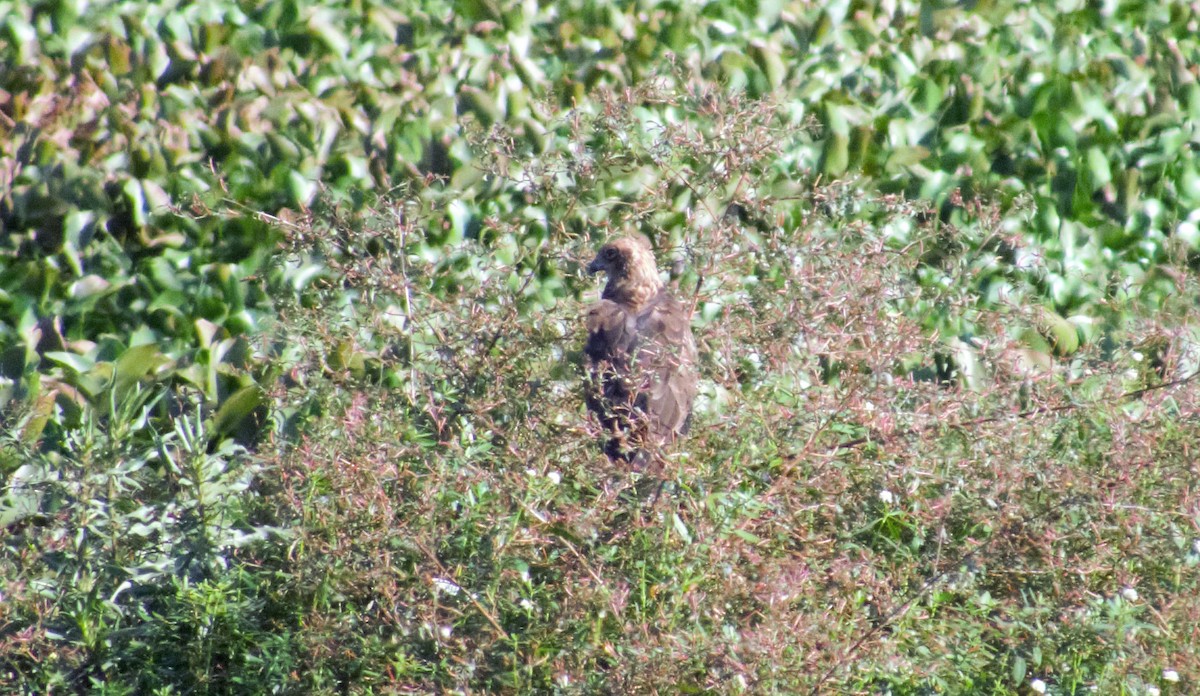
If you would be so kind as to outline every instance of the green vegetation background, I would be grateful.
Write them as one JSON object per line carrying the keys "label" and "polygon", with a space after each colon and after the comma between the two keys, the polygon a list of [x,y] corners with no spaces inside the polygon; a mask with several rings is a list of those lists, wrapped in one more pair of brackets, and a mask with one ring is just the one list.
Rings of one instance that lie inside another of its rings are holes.
{"label": "green vegetation background", "polygon": [[[143,693],[594,691],[965,693],[1186,693],[1200,681],[1200,526],[1196,370],[1200,363],[1195,271],[1200,240],[1200,9],[1185,2],[667,2],[175,3],[0,0],[0,526],[0,691]],[[643,231],[696,304],[705,380],[696,433],[674,458],[665,495],[652,506],[623,491],[632,478],[601,458],[579,398],[578,317],[593,289],[579,269],[600,238]]]}

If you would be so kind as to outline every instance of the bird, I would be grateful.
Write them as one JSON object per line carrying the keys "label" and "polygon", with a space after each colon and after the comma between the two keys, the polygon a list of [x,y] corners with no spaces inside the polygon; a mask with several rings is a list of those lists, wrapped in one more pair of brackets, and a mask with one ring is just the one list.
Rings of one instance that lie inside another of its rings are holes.
{"label": "bird", "polygon": [[599,301],[588,309],[586,317],[587,337],[584,349],[587,365],[585,398],[588,409],[596,414],[607,435],[603,450],[611,460],[624,462],[643,471],[663,446],[672,444],[689,431],[698,382],[697,351],[691,327],[692,307],[678,300],[661,281],[649,240],[641,235],[619,237],[603,245],[587,268],[590,275],[603,272],[608,276]]}

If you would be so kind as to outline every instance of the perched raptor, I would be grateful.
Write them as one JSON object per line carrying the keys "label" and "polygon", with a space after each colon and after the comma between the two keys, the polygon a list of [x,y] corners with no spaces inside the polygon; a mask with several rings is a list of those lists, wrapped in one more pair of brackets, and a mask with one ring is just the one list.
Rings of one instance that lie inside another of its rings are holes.
{"label": "perched raptor", "polygon": [[585,348],[588,369],[587,406],[597,415],[608,435],[605,450],[609,457],[643,467],[649,460],[649,452],[687,433],[697,387],[696,348],[690,325],[692,309],[675,298],[661,282],[648,240],[640,235],[618,238],[604,245],[588,267],[589,273],[606,272],[608,279],[600,300],[587,313],[587,341]]}

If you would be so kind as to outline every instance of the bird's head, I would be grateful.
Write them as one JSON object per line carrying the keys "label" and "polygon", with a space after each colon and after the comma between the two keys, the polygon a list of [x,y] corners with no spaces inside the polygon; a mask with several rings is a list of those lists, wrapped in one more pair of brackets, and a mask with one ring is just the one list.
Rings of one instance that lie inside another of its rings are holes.
{"label": "bird's head", "polygon": [[609,277],[603,294],[604,298],[639,307],[656,294],[662,288],[650,242],[643,236],[638,235],[618,238],[604,245],[587,268],[590,275],[604,271]]}

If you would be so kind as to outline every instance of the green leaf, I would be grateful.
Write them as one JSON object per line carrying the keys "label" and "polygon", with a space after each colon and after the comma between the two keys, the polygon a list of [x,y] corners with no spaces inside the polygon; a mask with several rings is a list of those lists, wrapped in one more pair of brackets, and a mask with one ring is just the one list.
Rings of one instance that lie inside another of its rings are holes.
{"label": "green leaf", "polygon": [[44,358],[68,368],[79,374],[85,373],[91,370],[95,365],[95,361],[87,357],[75,353],[63,351],[51,351],[44,354]]}
{"label": "green leaf", "polygon": [[103,293],[112,286],[107,280],[96,275],[87,275],[71,285],[69,292],[70,296],[75,299],[85,299],[89,297]]}
{"label": "green leaf", "polygon": [[296,207],[306,208],[311,204],[318,190],[318,182],[306,176],[300,170],[290,169],[287,175],[287,184],[290,197],[290,204]]}
{"label": "green leaf", "polygon": [[[265,396],[263,390],[257,385],[252,384],[236,391],[226,399],[213,416],[211,431],[222,437],[228,436],[246,424],[256,411],[265,404]],[[258,422],[250,425],[260,425]]]}
{"label": "green leaf", "polygon": [[691,535],[682,519],[679,516],[677,512],[672,515],[672,521],[673,527],[677,534],[681,537],[684,542],[688,544],[692,543],[692,539]]}
{"label": "green leaf", "polygon": [[906,167],[920,163],[930,156],[930,149],[923,146],[917,146],[907,146],[895,147],[888,151],[885,167],[889,173],[895,173]]}
{"label": "green leaf", "polygon": [[832,133],[826,140],[819,167],[824,174],[834,177],[844,174],[849,166],[849,136]]}
{"label": "green leaf", "polygon": [[195,329],[197,333],[197,337],[201,348],[209,348],[212,344],[215,337],[222,327],[203,318],[197,318],[194,323]]}
{"label": "green leaf", "polygon": [[777,47],[755,38],[749,42],[748,53],[766,77],[769,86],[773,89],[781,86],[787,74],[786,65]]}
{"label": "green leaf", "polygon": [[1091,185],[1092,191],[1098,190],[1112,181],[1112,174],[1108,159],[1104,152],[1098,147],[1091,147],[1087,153],[1087,167],[1091,177]]}
{"label": "green leaf", "polygon": [[73,210],[64,218],[64,238],[76,249],[82,248],[89,242],[94,229],[95,213],[91,211],[79,210]]}
{"label": "green leaf", "polygon": [[114,378],[114,388],[120,392],[130,387],[144,377],[154,372],[163,365],[170,362],[170,359],[163,355],[156,344],[145,344],[126,349],[115,363]]}
{"label": "green leaf", "polygon": [[1057,313],[1047,308],[1043,308],[1040,316],[1039,329],[1048,342],[1055,355],[1062,356],[1073,354],[1078,350],[1080,343],[1078,334],[1074,325]]}
{"label": "green leaf", "polygon": [[1011,673],[1012,682],[1016,684],[1022,684],[1025,679],[1027,671],[1027,664],[1025,659],[1019,655],[1013,658]]}
{"label": "green leaf", "polygon": [[466,238],[472,222],[472,210],[465,201],[457,199],[450,203],[447,213],[450,223],[450,234],[444,242],[451,245],[460,243]]}
{"label": "green leaf", "polygon": [[326,45],[332,55],[341,57],[351,52],[352,46],[350,41],[340,28],[334,25],[338,18],[334,11],[326,8],[318,8],[313,11],[308,23],[309,30]]}
{"label": "green leaf", "polygon": [[138,228],[142,228],[147,224],[146,211],[147,207],[143,189],[140,181],[136,179],[130,178],[125,181],[122,187],[133,223]]}
{"label": "green leaf", "polygon": [[759,537],[743,529],[734,529],[732,534],[751,544],[762,544],[763,540]]}
{"label": "green leaf", "polygon": [[832,103],[826,102],[823,112],[824,116],[824,126],[829,133],[844,136],[848,136],[850,132],[850,126],[845,108]]}
{"label": "green leaf", "polygon": [[34,403],[30,413],[21,430],[21,442],[29,447],[35,446],[50,419],[54,411],[57,394],[51,390],[40,394]]}
{"label": "green leaf", "polygon": [[7,480],[3,497],[0,497],[0,528],[6,528],[7,526],[38,513],[41,509],[42,493],[46,483],[52,479],[42,467],[27,464],[18,468]]}

